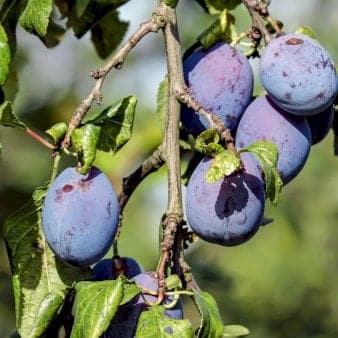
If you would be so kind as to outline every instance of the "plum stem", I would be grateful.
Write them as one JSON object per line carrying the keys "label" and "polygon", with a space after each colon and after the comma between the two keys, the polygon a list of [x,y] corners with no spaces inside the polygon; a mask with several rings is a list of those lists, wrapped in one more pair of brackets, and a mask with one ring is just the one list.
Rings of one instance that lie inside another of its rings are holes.
{"label": "plum stem", "polygon": [[47,148],[52,150],[56,150],[57,147],[51,143],[49,142],[41,136],[32,130],[30,128],[26,127],[25,132],[31,137]]}
{"label": "plum stem", "polygon": [[52,173],[50,181],[53,182],[55,179],[57,175],[60,161],[61,160],[61,156],[59,152],[56,152],[54,155],[54,159]]}
{"label": "plum stem", "polygon": [[282,34],[281,30],[276,19],[273,18],[269,13],[268,9],[268,5],[259,0],[242,0],[242,2],[247,9],[251,17],[252,21],[252,27],[247,33],[248,37],[251,38],[255,45],[258,46],[262,37],[264,38],[266,45],[273,39],[272,34],[271,34],[266,26],[266,21],[269,23],[277,34]]}
{"label": "plum stem", "polygon": [[122,66],[125,59],[131,50],[148,34],[152,32],[157,32],[165,25],[164,17],[156,10],[151,19],[141,24],[139,28],[135,32],[120,49],[108,62],[108,63],[98,70],[91,72],[91,75],[96,81],[94,86],[87,97],[83,99],[75,111],[69,123],[67,131],[61,145],[62,149],[67,149],[70,145],[70,138],[72,133],[80,124],[83,118],[89,110],[94,101],[101,105],[102,99],[101,88],[102,88],[105,78],[112,69],[120,69]]}

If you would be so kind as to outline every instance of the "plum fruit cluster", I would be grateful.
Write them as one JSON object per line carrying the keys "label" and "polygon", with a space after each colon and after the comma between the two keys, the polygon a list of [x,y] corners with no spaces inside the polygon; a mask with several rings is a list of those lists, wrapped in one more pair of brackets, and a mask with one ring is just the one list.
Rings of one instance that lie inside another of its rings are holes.
{"label": "plum fruit cluster", "polygon": [[88,266],[96,262],[105,255],[111,246],[117,230],[119,218],[119,210],[117,198],[114,190],[108,178],[97,168],[93,166],[86,175],[79,174],[76,168],[72,167],[66,169],[54,180],[49,189],[45,198],[42,213],[42,225],[46,240],[51,248],[58,257],[64,261],[77,266]]}
{"label": "plum fruit cluster", "polygon": [[[332,125],[334,113],[333,105],[337,92],[337,76],[333,60],[325,49],[316,40],[301,34],[286,34],[272,40],[265,48],[260,59],[259,77],[267,94],[252,99],[252,76],[248,61],[237,51],[225,43],[218,44],[206,51],[196,51],[184,62],[184,71],[187,82],[194,97],[204,108],[216,114],[233,133],[236,149],[240,150],[258,141],[267,141],[275,144],[279,152],[277,170],[284,185],[291,181],[303,168],[312,145],[321,141],[327,134]],[[205,175],[211,164],[212,158],[204,158],[196,167],[188,184],[186,198],[186,216],[189,224],[194,232],[206,241],[226,246],[242,244],[257,232],[264,212],[264,175],[259,163],[252,154],[242,153],[241,160],[243,169],[212,184],[206,182]],[[182,125],[189,131],[196,133],[207,128],[203,121],[197,117],[197,113],[182,107],[181,116]],[[197,121],[204,125],[196,129]]]}

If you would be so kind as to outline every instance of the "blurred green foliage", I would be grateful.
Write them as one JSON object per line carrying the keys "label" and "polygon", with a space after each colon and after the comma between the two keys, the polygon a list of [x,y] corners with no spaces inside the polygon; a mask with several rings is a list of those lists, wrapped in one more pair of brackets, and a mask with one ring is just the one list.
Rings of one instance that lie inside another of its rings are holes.
{"label": "blurred green foliage", "polygon": [[[338,190],[337,159],[333,157],[331,134],[326,140],[312,149],[307,163],[301,174],[285,188],[278,206],[268,208],[266,215],[275,219],[273,223],[261,228],[257,235],[244,245],[232,248],[225,248],[200,241],[188,250],[187,258],[201,287],[214,295],[220,307],[225,324],[241,324],[250,328],[252,338],[329,338],[338,336]],[[85,37],[79,41],[68,32],[65,39],[56,49],[47,50],[37,38],[19,31],[18,50],[15,60],[18,69],[19,91],[15,104],[17,113],[33,129],[43,131],[55,123],[69,120],[75,107],[88,92],[92,84],[88,73],[102,64],[89,40]],[[123,177],[130,173],[161,141],[161,132],[156,123],[156,88],[166,73],[163,43],[159,35],[148,37],[133,51],[122,70],[111,74],[103,91],[104,99],[103,106],[107,106],[123,96],[135,94],[139,100],[133,138],[115,157],[99,153],[96,162],[109,176],[118,191]],[[0,140],[3,145],[3,154],[0,169],[0,223],[27,200],[35,187],[42,184],[49,178],[52,164],[49,153],[19,130],[1,128]],[[146,269],[155,269],[158,252],[158,227],[166,206],[166,169],[161,169],[143,182],[128,204],[120,244],[120,254],[137,258]],[[337,20],[338,4],[335,0],[272,1],[271,13],[285,23],[285,30],[291,31],[300,26],[310,26],[320,41],[338,62]],[[15,327],[14,308],[9,267],[4,241],[0,238],[0,337],[8,337]],[[188,0],[184,0],[178,7],[183,47],[188,48],[213,19],[204,14],[199,6]],[[129,34],[150,15],[155,1],[131,2],[121,8],[123,19],[132,19]],[[244,30],[248,23],[248,15],[240,8],[234,14],[239,15],[238,30]],[[190,301],[186,301],[186,315],[197,323],[197,313]],[[64,159],[63,166],[69,165],[71,161]]]}

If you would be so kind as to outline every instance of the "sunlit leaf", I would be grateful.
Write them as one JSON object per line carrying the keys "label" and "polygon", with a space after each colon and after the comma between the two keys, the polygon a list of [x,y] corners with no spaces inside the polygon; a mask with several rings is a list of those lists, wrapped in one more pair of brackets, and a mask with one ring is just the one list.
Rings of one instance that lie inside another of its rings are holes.
{"label": "sunlit leaf", "polygon": [[294,32],[294,33],[306,35],[314,39],[316,39],[316,36],[314,32],[310,27],[306,26],[300,26],[302,27],[298,27]]}
{"label": "sunlit leaf", "polygon": [[123,298],[123,282],[121,278],[116,279],[118,280],[113,280],[93,282],[81,282],[76,285],[76,294],[74,306],[74,323],[71,335],[71,338],[88,338],[101,336],[108,327],[120,304]]}
{"label": "sunlit leaf", "polygon": [[75,149],[78,154],[81,164],[81,168],[79,169],[79,173],[86,174],[90,169],[95,159],[96,155],[97,146],[99,141],[101,131],[101,127],[90,123],[74,130],[71,137],[72,143]]}
{"label": "sunlit leaf", "polygon": [[206,173],[206,181],[209,183],[214,183],[223,178],[230,175],[239,169],[241,163],[238,155],[231,151],[225,150],[216,154],[213,159],[211,163],[210,167]]}
{"label": "sunlit leaf", "polygon": [[93,116],[89,116],[82,122],[85,124],[90,123],[101,127],[101,132],[97,148],[103,151],[115,153],[130,139],[132,132],[137,101],[135,96],[131,95],[120,100],[118,103],[113,105]]}
{"label": "sunlit leaf", "polygon": [[210,129],[202,132],[196,139],[195,146],[196,150],[207,156],[212,157],[216,154],[224,151],[224,148],[219,144],[220,138],[216,130]]}
{"label": "sunlit leaf", "polygon": [[203,338],[219,338],[223,336],[224,329],[222,320],[220,316],[219,310],[216,302],[212,296],[208,292],[195,291],[193,296],[201,317],[201,321],[200,326],[198,330],[198,337]]}
{"label": "sunlit leaf", "polygon": [[46,37],[50,16],[52,12],[53,4],[53,0],[28,0],[27,4],[19,20],[22,27],[29,32],[36,34],[42,38]]}
{"label": "sunlit leaf", "polygon": [[47,134],[51,136],[54,141],[55,144],[57,144],[63,139],[65,134],[66,134],[67,128],[67,124],[63,122],[59,122],[61,123],[54,124],[52,127],[47,130],[46,131]]}
{"label": "sunlit leaf", "polygon": [[278,202],[279,197],[283,184],[281,178],[277,170],[278,152],[278,149],[276,145],[270,142],[263,141],[259,141],[254,143],[247,147],[240,150],[240,153],[245,152],[249,152],[253,153],[259,162],[262,167],[264,173],[265,179],[265,184],[266,196],[275,206]]}
{"label": "sunlit leaf", "polygon": [[8,38],[5,30],[3,26],[0,24],[0,85],[3,85],[5,82],[9,73],[9,66],[11,59],[10,48],[8,42]]}
{"label": "sunlit leaf", "polygon": [[244,326],[238,325],[228,325],[224,326],[223,338],[238,338],[246,336],[250,334],[250,331],[246,328]]}

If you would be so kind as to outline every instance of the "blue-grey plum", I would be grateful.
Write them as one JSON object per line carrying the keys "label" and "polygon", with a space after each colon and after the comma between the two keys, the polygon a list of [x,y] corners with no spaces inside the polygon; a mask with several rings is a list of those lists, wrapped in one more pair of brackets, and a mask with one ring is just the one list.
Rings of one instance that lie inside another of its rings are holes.
{"label": "blue-grey plum", "polygon": [[320,113],[315,115],[307,116],[306,119],[310,128],[312,140],[312,145],[316,144],[323,140],[325,138],[329,131],[332,126],[333,122],[334,114],[334,110],[332,106]]}
{"label": "blue-grey plum", "polygon": [[[155,273],[151,272],[144,272],[134,277],[134,281],[139,287],[144,288],[156,292],[158,289],[158,281],[155,277]],[[183,319],[183,312],[182,303],[179,301],[174,308],[165,310],[165,315],[173,319]],[[144,301],[143,296],[149,303],[155,303],[158,297],[146,294],[142,296],[141,295],[137,296],[136,303],[143,307],[145,311],[145,309],[149,308],[147,304]],[[172,296],[165,298],[164,304],[168,304],[172,302]]]}
{"label": "blue-grey plum", "polygon": [[[102,337],[105,338],[130,338],[134,337],[139,317],[143,311],[147,311],[149,307],[145,302],[141,295],[138,295],[127,303],[121,306],[120,306],[109,327]],[[138,286],[156,292],[158,289],[158,282],[153,272],[142,272],[134,277],[134,280]],[[172,319],[183,319],[183,308],[180,299],[174,308],[165,310],[164,315]],[[157,297],[150,295],[144,295],[145,299],[150,303],[156,303]],[[167,304],[172,301],[172,296],[165,299],[164,303]]]}
{"label": "blue-grey plum", "polygon": [[[239,51],[227,44],[223,43],[219,43],[207,50],[200,49],[194,52],[185,60],[183,64],[185,80],[195,100],[207,110],[213,112],[222,119],[226,126],[233,131],[236,127],[241,115],[251,100],[253,87],[253,75],[251,67],[247,59]],[[209,127],[206,121],[191,109],[182,105],[181,116],[182,123],[189,132],[193,134],[197,134]]]}
{"label": "blue-grey plum", "polygon": [[132,258],[128,257],[115,257],[112,259],[104,259],[97,263],[93,268],[93,273],[94,275],[93,280],[96,281],[110,280],[115,279],[121,274],[125,275],[129,279],[130,279],[144,271],[140,264]]}
{"label": "blue-grey plum", "polygon": [[276,105],[266,95],[255,99],[247,108],[242,117],[237,130],[235,138],[235,144],[237,148],[242,148],[258,141],[268,141],[273,143],[277,146],[279,153],[277,168],[285,185],[300,172],[304,165],[308,156],[311,145],[311,133],[305,117],[297,116],[287,113]]}
{"label": "blue-grey plum", "polygon": [[92,167],[86,176],[79,174],[76,168],[71,167],[64,170],[52,183],[46,195],[42,211],[42,223],[44,234],[49,245],[56,255],[64,261],[77,266],[88,266],[96,262],[104,256],[110,247],[117,231],[119,216],[119,210],[118,203],[115,192],[107,176],[101,172],[98,168]]}
{"label": "blue-grey plum", "polygon": [[207,241],[225,246],[233,246],[238,245],[246,241],[254,235],[258,229],[263,215],[265,205],[264,184],[260,171],[252,154],[248,153],[242,153],[241,158],[244,169],[230,176],[226,177],[212,184],[206,182],[205,175],[211,164],[212,159],[208,158],[204,158],[195,169],[188,183],[185,202],[186,208],[186,215],[188,223],[192,229],[198,236]]}
{"label": "blue-grey plum", "polygon": [[337,86],[335,65],[329,53],[315,40],[307,36],[300,34],[287,34],[272,40],[265,49],[261,57],[259,74],[263,86],[276,104],[284,110],[294,114],[303,116],[316,114],[323,111],[332,104],[336,95]]}

